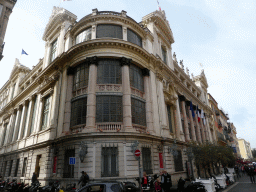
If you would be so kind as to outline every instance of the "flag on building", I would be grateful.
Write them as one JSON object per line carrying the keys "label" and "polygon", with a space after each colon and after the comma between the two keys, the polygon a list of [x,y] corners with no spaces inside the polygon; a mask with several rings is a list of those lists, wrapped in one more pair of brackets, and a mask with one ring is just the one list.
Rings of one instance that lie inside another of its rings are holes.
{"label": "flag on building", "polygon": [[205,121],[204,112],[202,108],[201,114],[201,118],[203,122],[204,126],[206,123]]}
{"label": "flag on building", "polygon": [[190,109],[192,113],[192,117],[194,118],[195,116],[192,103],[190,100]]}
{"label": "flag on building", "polygon": [[198,121],[199,123],[201,118],[200,113],[198,109],[198,107],[197,105],[197,109],[196,112],[197,110],[196,114],[197,112]]}
{"label": "flag on building", "polygon": [[159,1],[157,0],[158,6],[159,11],[161,11],[161,8],[159,4]]}
{"label": "flag on building", "polygon": [[73,1],[71,0],[62,0],[62,2],[69,1]]}
{"label": "flag on building", "polygon": [[22,51],[21,55],[26,54],[24,55],[29,55],[22,49]]}

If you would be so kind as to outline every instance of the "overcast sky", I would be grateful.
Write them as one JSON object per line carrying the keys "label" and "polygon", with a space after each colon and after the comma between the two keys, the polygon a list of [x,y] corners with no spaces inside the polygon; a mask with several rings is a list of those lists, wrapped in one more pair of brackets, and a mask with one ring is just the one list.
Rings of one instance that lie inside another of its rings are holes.
{"label": "overcast sky", "polygon": [[[199,62],[203,65],[209,86],[208,91],[215,99],[218,103],[229,115],[230,121],[234,123],[237,129],[238,136],[243,138],[250,142],[252,148],[256,148],[256,124],[255,113],[256,109],[255,90],[256,79],[255,75],[256,71],[256,4],[256,0],[159,0],[161,8],[165,11],[174,35],[173,51],[176,52],[178,61],[183,59],[185,67],[188,67],[191,74],[198,75],[201,69]],[[42,39],[45,27],[48,21],[54,6],[60,6],[60,0],[18,0],[10,17],[5,39],[4,57],[0,63],[1,68],[0,73],[0,86],[1,88],[8,79],[14,64],[15,58],[20,58],[22,47],[29,55],[27,56],[23,55],[20,62],[30,68],[38,63],[39,58],[43,58],[44,54],[45,43]],[[61,6],[77,15],[79,20],[86,15],[91,13],[92,9],[97,7],[100,12],[106,10],[119,12],[124,9],[129,16],[140,22],[142,17],[156,10],[158,5],[156,0],[74,0],[61,3]]]}

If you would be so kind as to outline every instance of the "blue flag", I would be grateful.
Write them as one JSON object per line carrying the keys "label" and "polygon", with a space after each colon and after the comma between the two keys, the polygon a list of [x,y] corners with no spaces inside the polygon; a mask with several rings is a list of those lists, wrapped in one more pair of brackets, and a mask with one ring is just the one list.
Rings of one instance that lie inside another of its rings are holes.
{"label": "blue flag", "polygon": [[22,48],[22,51],[21,56],[23,54],[28,55]]}
{"label": "blue flag", "polygon": [[190,100],[190,110],[192,111],[192,115],[194,119],[195,115],[193,108],[192,102]]}

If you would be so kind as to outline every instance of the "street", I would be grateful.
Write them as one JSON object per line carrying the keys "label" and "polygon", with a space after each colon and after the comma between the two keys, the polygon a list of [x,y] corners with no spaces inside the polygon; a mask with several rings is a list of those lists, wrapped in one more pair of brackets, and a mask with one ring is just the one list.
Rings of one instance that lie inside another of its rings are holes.
{"label": "street", "polygon": [[245,176],[241,175],[243,176],[237,180],[237,182],[230,186],[226,189],[221,192],[255,192],[256,190],[256,185],[255,183],[251,183],[250,178],[248,175],[243,175]]}

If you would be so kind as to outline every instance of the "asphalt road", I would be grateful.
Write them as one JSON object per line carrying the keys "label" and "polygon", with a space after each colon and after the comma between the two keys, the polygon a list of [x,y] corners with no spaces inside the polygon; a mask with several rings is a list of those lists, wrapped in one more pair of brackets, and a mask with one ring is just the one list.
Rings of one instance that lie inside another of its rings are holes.
{"label": "asphalt road", "polygon": [[[256,192],[256,183],[251,183],[250,178],[250,177],[246,175],[242,175],[242,177],[238,179],[236,177],[237,182],[230,186],[221,192]],[[255,178],[256,180],[256,175]]]}

